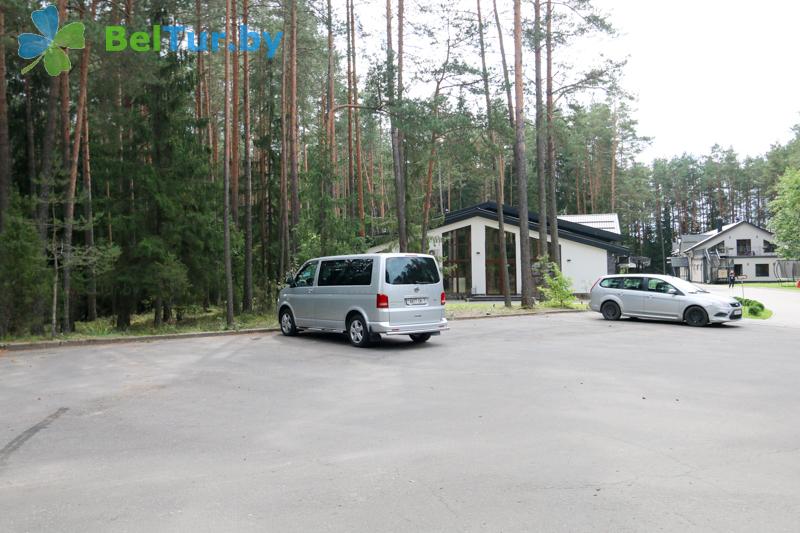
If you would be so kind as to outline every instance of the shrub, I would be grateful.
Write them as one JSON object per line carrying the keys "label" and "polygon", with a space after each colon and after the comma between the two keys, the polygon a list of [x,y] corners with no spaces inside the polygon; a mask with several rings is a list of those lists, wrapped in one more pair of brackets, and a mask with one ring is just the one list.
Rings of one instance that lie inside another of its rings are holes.
{"label": "shrub", "polygon": [[544,285],[541,289],[546,301],[557,305],[561,307],[569,308],[575,300],[572,290],[571,284],[571,280],[563,275],[556,264],[549,262],[547,272],[543,274]]}
{"label": "shrub", "polygon": [[742,307],[747,308],[748,313],[753,316],[758,316],[762,314],[765,310],[765,306],[759,301],[746,298],[738,297],[734,298],[741,303]]}

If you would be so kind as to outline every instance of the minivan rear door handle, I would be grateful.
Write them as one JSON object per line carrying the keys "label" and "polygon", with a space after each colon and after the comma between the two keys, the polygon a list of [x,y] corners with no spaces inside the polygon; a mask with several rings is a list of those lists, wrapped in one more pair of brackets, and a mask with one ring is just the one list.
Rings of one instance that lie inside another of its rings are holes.
{"label": "minivan rear door handle", "polygon": [[309,294],[313,293],[313,288],[308,288],[306,292]]}

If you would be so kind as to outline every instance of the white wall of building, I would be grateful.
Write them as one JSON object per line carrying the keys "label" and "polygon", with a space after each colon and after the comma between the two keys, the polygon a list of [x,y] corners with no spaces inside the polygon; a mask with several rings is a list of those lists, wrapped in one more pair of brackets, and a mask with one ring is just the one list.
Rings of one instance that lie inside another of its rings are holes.
{"label": "white wall of building", "polygon": [[[572,281],[573,292],[587,293],[598,277],[607,274],[607,253],[605,249],[565,239],[560,239],[562,258],[562,272]],[[471,264],[472,290],[473,294],[486,294],[485,242],[486,228],[500,229],[496,221],[477,216],[469,219],[439,227],[429,232],[430,246],[436,256],[442,256],[442,234],[467,226],[471,226]],[[516,293],[521,293],[521,245],[519,228],[515,225],[506,224],[505,231],[515,235],[516,251]],[[538,232],[529,230],[528,236],[538,238]]]}

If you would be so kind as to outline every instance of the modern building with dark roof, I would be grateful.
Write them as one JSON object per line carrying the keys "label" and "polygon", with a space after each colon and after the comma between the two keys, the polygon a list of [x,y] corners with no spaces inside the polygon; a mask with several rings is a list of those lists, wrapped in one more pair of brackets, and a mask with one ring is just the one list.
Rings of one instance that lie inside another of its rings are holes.
{"label": "modern building with dark roof", "polygon": [[[502,273],[500,268],[499,249],[498,210],[496,202],[486,202],[446,214],[443,224],[429,231],[429,252],[444,259],[445,275],[445,289],[451,296],[498,295],[502,293]],[[616,256],[627,256],[629,252],[621,243],[621,235],[579,223],[558,219],[561,254],[561,270],[572,282],[573,291],[577,293],[587,293],[598,277],[615,272]],[[519,212],[514,208],[505,205],[503,211],[505,224],[509,279],[512,291],[517,294],[521,293],[520,228]],[[533,258],[535,260],[538,240],[539,218],[538,213],[530,212],[527,223]],[[392,246],[375,247],[370,251],[381,251]]]}

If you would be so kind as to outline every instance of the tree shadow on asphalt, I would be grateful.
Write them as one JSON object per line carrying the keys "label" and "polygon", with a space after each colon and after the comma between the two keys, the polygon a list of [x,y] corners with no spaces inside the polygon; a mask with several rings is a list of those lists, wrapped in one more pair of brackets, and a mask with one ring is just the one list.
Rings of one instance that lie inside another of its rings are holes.
{"label": "tree shadow on asphalt", "polygon": [[[692,328],[689,324],[675,320],[657,319],[630,317],[623,317],[616,321],[607,321],[601,316],[597,316],[595,320],[611,323],[631,325],[642,324],[661,324],[667,326],[683,327]],[[731,322],[710,324],[704,327],[714,330],[723,329],[739,329],[742,325],[742,320],[737,320],[739,321]],[[703,328],[695,328],[699,330]]]}
{"label": "tree shadow on asphalt", "polygon": [[307,340],[315,341],[319,343],[342,346],[356,350],[360,350],[366,352],[382,352],[404,350],[423,350],[432,347],[431,342],[436,342],[436,336],[426,343],[413,343],[408,336],[381,336],[381,340],[373,343],[368,347],[362,349],[352,346],[344,333],[333,333],[313,331],[303,331],[295,338],[300,341]]}

